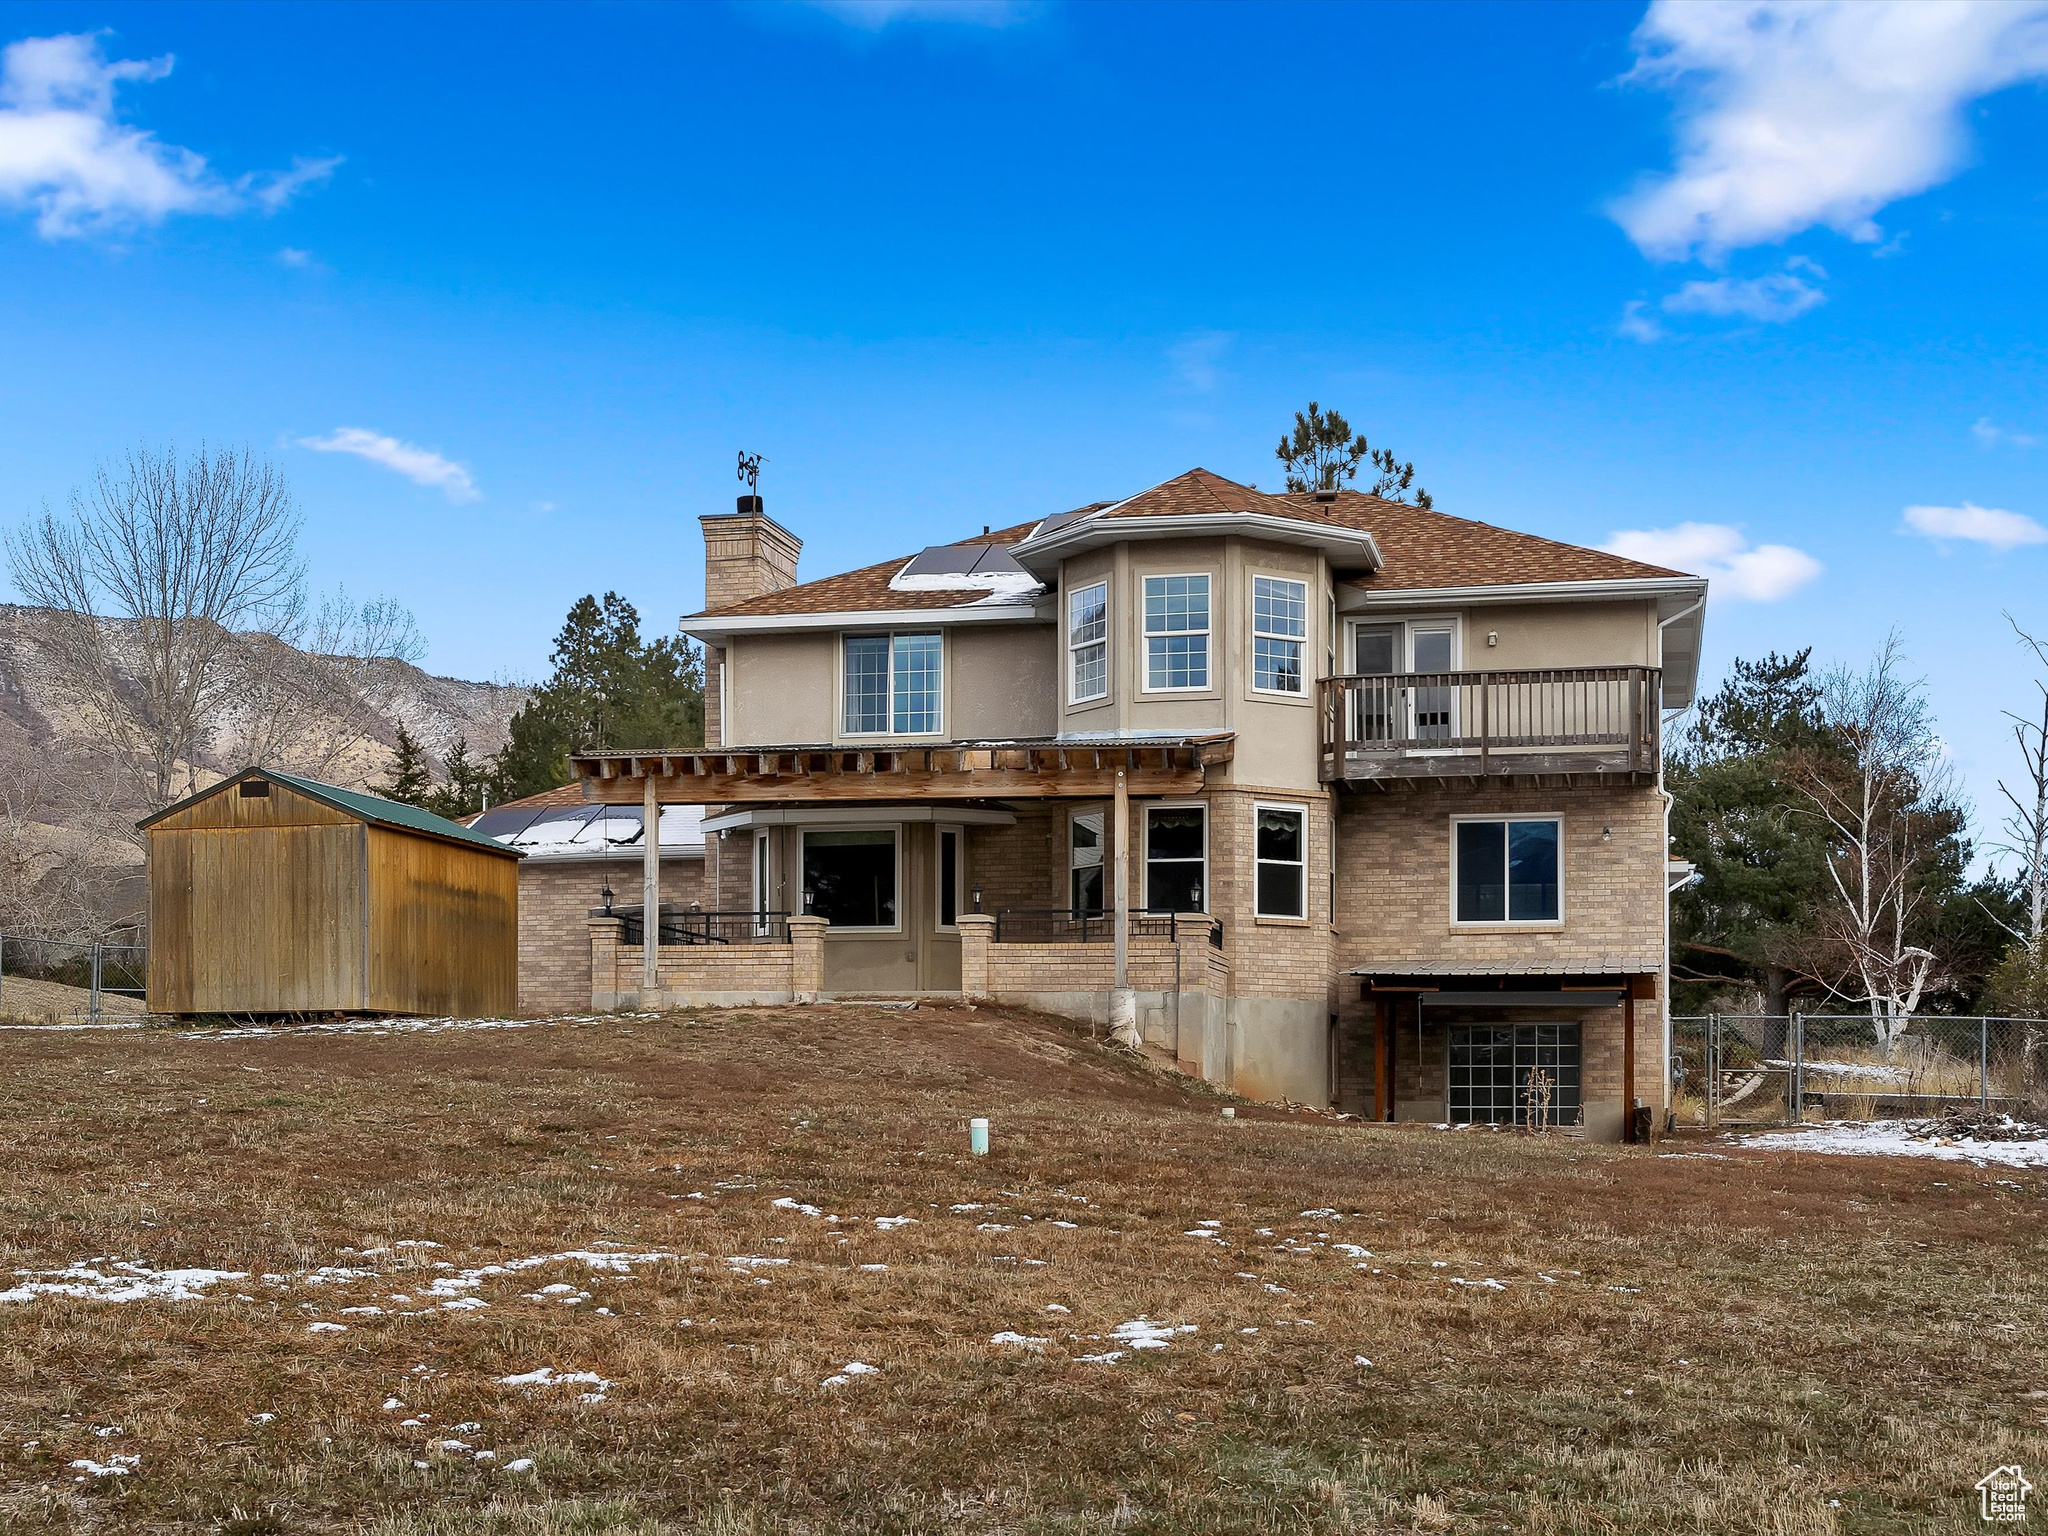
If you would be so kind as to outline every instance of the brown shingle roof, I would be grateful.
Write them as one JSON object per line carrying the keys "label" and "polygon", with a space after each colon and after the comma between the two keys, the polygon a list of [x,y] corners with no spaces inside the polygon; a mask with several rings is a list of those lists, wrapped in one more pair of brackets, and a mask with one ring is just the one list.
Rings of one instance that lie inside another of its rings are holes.
{"label": "brown shingle roof", "polygon": [[[1326,503],[1307,493],[1265,493],[1198,467],[1118,503],[1097,503],[1076,512],[1101,512],[1104,520],[1252,513],[1371,533],[1383,557],[1382,569],[1346,578],[1371,591],[1671,577],[1683,574],[1603,552],[1348,490]],[[984,600],[986,590],[895,592],[888,583],[913,556],[902,556],[861,569],[803,584],[690,617],[697,618],[842,612],[882,612],[958,606]],[[1018,543],[1041,524],[1034,521],[961,542]]]}
{"label": "brown shingle roof", "polygon": [[[744,600],[695,615],[689,618],[935,609],[982,601],[990,595],[986,588],[948,591],[896,591],[888,584],[915,555],[903,555],[877,564]],[[1017,543],[1040,524],[1036,520],[959,542],[1005,545]]]}

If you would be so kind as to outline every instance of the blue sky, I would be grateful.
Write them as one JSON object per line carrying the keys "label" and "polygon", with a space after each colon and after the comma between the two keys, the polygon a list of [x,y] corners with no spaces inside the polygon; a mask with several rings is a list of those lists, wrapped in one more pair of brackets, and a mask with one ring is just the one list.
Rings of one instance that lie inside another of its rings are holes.
{"label": "blue sky", "polygon": [[2048,410],[2048,17],[2042,6],[1414,6],[924,5],[334,8],[15,4],[1,15],[0,179],[0,518],[12,524],[136,439],[248,443],[286,467],[302,501],[315,580],[409,605],[442,673],[535,677],[571,600],[615,587],[663,631],[700,596],[699,513],[731,507],[735,450],[762,452],[769,509],[805,539],[809,576],[1142,487],[1193,465],[1276,485],[1272,446],[1297,408],[1317,398],[1414,463],[1443,510],[1584,543],[1614,543],[1715,575],[1707,669],[1775,645],[1858,661],[1897,626],[1981,810],[2014,767],[1999,710],[2025,706],[2030,684],[2000,611],[2046,629]]}

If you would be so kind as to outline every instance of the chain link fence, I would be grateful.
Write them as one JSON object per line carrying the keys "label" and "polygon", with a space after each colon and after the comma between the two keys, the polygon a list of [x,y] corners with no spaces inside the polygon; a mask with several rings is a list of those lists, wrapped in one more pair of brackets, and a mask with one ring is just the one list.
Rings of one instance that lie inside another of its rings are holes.
{"label": "chain link fence", "polygon": [[1865,1120],[1931,1117],[1959,1107],[2035,1118],[2048,1111],[2048,1020],[2010,1017],[1915,1015],[1895,1022],[1863,1015],[1794,1013],[1786,1016],[1719,1014],[1671,1017],[1671,1097],[1676,1123],[1715,1127],[1793,1123],[1805,1120]]}
{"label": "chain link fence", "polygon": [[97,1023],[131,1020],[138,1022],[146,1016],[147,944],[130,938],[119,942],[92,942],[0,934],[0,1018]]}

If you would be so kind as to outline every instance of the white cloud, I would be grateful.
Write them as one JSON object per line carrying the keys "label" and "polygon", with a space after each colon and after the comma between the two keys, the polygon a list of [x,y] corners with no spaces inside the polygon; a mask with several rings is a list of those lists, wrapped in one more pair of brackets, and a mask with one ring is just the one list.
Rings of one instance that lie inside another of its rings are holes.
{"label": "white cloud", "polygon": [[277,253],[277,259],[281,264],[295,268],[309,268],[315,264],[312,253],[306,250],[287,246],[280,249]]}
{"label": "white cloud", "polygon": [[318,451],[352,454],[390,469],[423,486],[440,489],[452,502],[471,502],[481,499],[468,468],[436,452],[356,427],[340,427],[324,438],[300,438],[300,445]]}
{"label": "white cloud", "polygon": [[250,206],[274,213],[302,188],[329,175],[339,160],[297,161],[291,171],[245,176],[230,184],[213,171],[202,156],[116,120],[115,89],[122,83],[162,80],[175,64],[170,54],[153,60],[106,60],[96,35],[79,34],[23,39],[0,50],[0,202],[33,210],[38,232],[46,239],[70,238],[138,223],[157,223],[174,214],[229,214]]}
{"label": "white cloud", "polygon": [[939,22],[1001,29],[1034,19],[1042,7],[1028,0],[807,0],[810,5],[849,26],[866,31],[879,31],[897,21]]}
{"label": "white cloud", "polygon": [[1727,278],[1689,281],[1660,302],[1666,313],[1748,318],[1769,323],[1784,323],[1825,302],[1825,292],[1788,271],[1751,279]]}
{"label": "white cloud", "polygon": [[1654,316],[1648,313],[1646,300],[1631,300],[1626,304],[1618,329],[1624,337],[1640,342],[1647,343],[1662,339],[1666,333]]}
{"label": "white cloud", "polygon": [[1962,541],[1982,544],[2002,553],[2021,546],[2048,543],[2048,529],[2028,516],[2001,509],[1986,508],[1967,502],[1958,507],[1918,505],[1905,508],[1902,516],[1907,530],[1938,541]]}
{"label": "white cloud", "polygon": [[1761,602],[1774,601],[1792,594],[1822,573],[1822,565],[1800,549],[1778,543],[1751,547],[1739,529],[1726,525],[1685,522],[1670,529],[1616,531],[1601,548],[1624,557],[1708,577],[1716,595]]}
{"label": "white cloud", "polygon": [[2025,449],[2041,446],[2042,439],[2039,435],[2015,430],[1998,426],[1988,418],[1981,418],[1971,426],[1972,435],[1981,447],[1989,449],[2004,445]]}
{"label": "white cloud", "polygon": [[1235,338],[1233,333],[1217,332],[1200,332],[1192,334],[1168,349],[1168,357],[1173,365],[1178,383],[1195,392],[1208,393],[1216,387],[1222,375],[1221,361]]}
{"label": "white cloud", "polygon": [[1971,147],[1963,110],[1971,101],[2013,84],[2048,75],[2048,0],[1936,3],[1925,0],[1655,0],[1634,35],[1638,60],[1626,79],[1667,88],[1677,97],[1677,166],[1614,205],[1612,214],[1644,253],[1663,260],[1700,256],[1717,262],[1727,251],[1781,240],[1820,224],[1874,245],[1883,237],[1873,218],[1886,204],[1939,185],[1964,165]]}
{"label": "white cloud", "polygon": [[296,156],[291,170],[244,177],[237,183],[238,189],[245,190],[265,213],[279,212],[301,191],[326,181],[343,161],[343,157],[337,156],[316,159]]}

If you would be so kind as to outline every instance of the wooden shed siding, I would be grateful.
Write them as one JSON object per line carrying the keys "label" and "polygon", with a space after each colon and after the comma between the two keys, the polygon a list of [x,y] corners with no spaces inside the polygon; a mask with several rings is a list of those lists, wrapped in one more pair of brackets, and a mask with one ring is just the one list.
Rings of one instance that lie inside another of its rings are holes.
{"label": "wooden shed siding", "polygon": [[[185,828],[175,825],[185,814],[151,828],[149,869],[152,927],[148,992],[151,1011],[171,1013],[327,1011],[370,1007],[364,974],[365,836],[369,828],[293,795],[299,805],[282,807],[293,820]],[[232,791],[190,808],[194,812],[240,800]],[[205,921],[194,922],[195,905],[206,904]],[[241,805],[267,808],[265,799],[251,798]]]}
{"label": "wooden shed siding", "polygon": [[268,796],[245,796],[233,786],[166,816],[151,825],[150,830],[236,829],[317,825],[361,825],[360,819],[297,793],[280,784],[271,783]]}
{"label": "wooden shed siding", "polygon": [[369,916],[368,1008],[378,1011],[474,1016],[511,1015],[517,1007],[518,861],[480,849],[370,826],[367,851]]}

